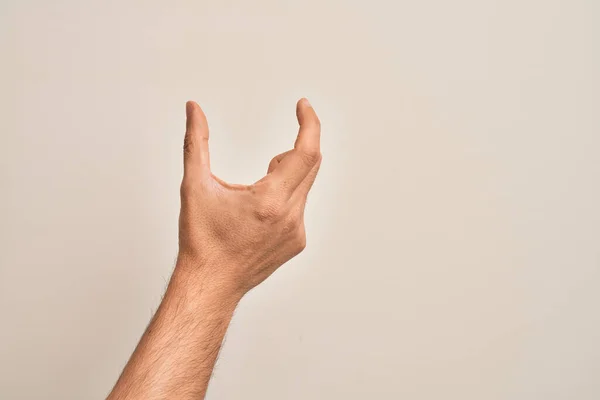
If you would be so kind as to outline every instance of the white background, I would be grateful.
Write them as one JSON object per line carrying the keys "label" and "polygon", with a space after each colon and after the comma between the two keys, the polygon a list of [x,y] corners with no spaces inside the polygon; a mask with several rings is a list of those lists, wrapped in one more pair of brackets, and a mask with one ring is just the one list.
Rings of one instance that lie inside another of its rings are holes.
{"label": "white background", "polygon": [[308,96],[322,119],[324,161],[307,209],[308,248],[245,298],[235,315],[209,391],[208,399],[600,399],[600,6],[595,0],[257,1],[1,1],[0,6],[0,399],[102,399],[109,392],[160,300],[177,252],[177,224],[185,100],[197,100],[209,115],[213,172],[231,182],[250,183],[262,177],[272,156],[291,147],[296,133],[295,101]]}

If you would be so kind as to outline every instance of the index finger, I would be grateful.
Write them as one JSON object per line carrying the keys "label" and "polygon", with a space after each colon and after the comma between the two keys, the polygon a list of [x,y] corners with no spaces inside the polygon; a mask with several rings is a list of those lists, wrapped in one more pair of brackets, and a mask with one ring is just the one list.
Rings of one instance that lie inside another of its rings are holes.
{"label": "index finger", "polygon": [[296,112],[297,118],[300,126],[298,135],[294,146],[296,149],[303,150],[310,152],[320,152],[320,129],[321,131],[320,121],[314,109],[306,98],[303,98],[297,102]]}
{"label": "index finger", "polygon": [[303,98],[297,104],[296,112],[298,121],[300,126],[297,138],[295,142],[294,149],[286,156],[272,173],[274,179],[286,190],[291,194],[300,184],[321,158],[320,145],[320,122],[313,108],[307,100]]}

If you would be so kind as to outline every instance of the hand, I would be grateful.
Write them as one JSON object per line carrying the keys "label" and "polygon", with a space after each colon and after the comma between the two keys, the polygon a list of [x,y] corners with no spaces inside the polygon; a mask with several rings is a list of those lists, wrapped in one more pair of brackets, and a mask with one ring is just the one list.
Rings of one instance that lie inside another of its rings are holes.
{"label": "hand", "polygon": [[206,117],[200,107],[194,101],[186,104],[187,123],[184,144],[184,174],[181,187],[181,208],[179,224],[179,250],[178,265],[183,264],[193,272],[201,274],[203,285],[232,290],[240,297],[267,278],[280,266],[303,250],[307,244],[303,216],[308,193],[316,177],[321,163],[320,142],[320,122],[313,108],[305,98],[297,103],[296,114],[300,126],[298,135],[293,149],[274,157],[268,167],[267,175],[252,185],[228,184],[212,174],[210,169],[208,139],[209,133]]}

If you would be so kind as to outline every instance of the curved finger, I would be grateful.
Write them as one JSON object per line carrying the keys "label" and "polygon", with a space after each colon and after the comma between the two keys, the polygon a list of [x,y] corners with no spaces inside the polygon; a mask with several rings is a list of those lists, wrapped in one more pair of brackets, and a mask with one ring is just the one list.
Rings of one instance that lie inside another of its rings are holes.
{"label": "curved finger", "polygon": [[313,108],[306,99],[301,99],[297,104],[296,114],[300,125],[298,135],[293,149],[278,163],[277,168],[272,171],[273,178],[286,188],[290,194],[296,189],[321,158],[320,147],[320,122]]}
{"label": "curved finger", "polygon": [[297,138],[294,145],[294,148],[307,151],[320,151],[320,132],[321,126],[320,121],[314,109],[310,103],[306,98],[302,98],[297,102],[296,109],[296,114],[298,122],[300,126]]}

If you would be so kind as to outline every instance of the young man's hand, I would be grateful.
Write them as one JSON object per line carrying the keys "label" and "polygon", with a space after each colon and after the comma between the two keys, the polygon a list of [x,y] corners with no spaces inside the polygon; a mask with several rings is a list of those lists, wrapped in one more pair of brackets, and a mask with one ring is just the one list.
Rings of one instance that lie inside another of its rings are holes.
{"label": "young man's hand", "polygon": [[181,187],[181,208],[179,226],[179,253],[177,263],[162,302],[108,398],[109,400],[204,399],[212,371],[224,336],[238,302],[246,292],[264,280],[281,265],[301,251],[305,245],[303,214],[307,195],[314,181],[321,162],[320,142],[320,122],[307,100],[303,99],[298,102],[296,111],[300,127],[294,148],[273,158],[270,162],[266,176],[250,186],[228,184],[213,175],[210,170],[208,143],[209,131],[204,113],[195,102],[186,103],[187,126],[184,144],[184,175]]}
{"label": "young man's hand", "polygon": [[179,225],[179,241],[180,245],[178,268],[188,268],[190,273],[199,274],[206,286],[231,291],[233,296],[240,296],[264,280],[280,266],[303,250],[306,242],[303,216],[307,195],[315,179],[321,163],[320,142],[320,122],[314,110],[305,98],[297,103],[296,113],[300,126],[298,135],[293,149],[274,157],[269,164],[266,176],[251,185],[228,184],[211,173],[208,148],[209,131],[206,118],[200,107],[194,102],[186,103],[187,123],[184,144],[184,175],[181,187],[181,209]]}

